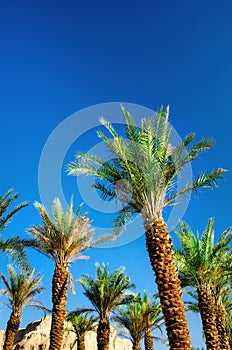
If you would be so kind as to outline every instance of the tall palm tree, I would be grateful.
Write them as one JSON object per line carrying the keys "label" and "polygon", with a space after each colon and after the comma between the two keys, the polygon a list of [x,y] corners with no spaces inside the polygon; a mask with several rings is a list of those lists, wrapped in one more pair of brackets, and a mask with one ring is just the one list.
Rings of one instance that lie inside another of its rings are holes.
{"label": "tall palm tree", "polygon": [[153,336],[152,333],[153,329],[158,328],[160,328],[160,326],[163,320],[163,315],[159,315],[161,314],[161,304],[156,301],[158,300],[151,301],[148,295],[144,291],[142,298],[141,296],[141,301],[146,307],[145,311],[146,309],[144,320],[146,321],[146,325],[144,337],[144,342],[145,350],[154,350]]}
{"label": "tall palm tree", "polygon": [[161,109],[151,118],[142,119],[140,128],[136,126],[132,116],[122,107],[125,123],[124,128],[125,140],[117,132],[111,124],[101,117],[100,121],[110,134],[110,138],[106,136],[99,130],[98,135],[105,143],[112,155],[113,159],[107,162],[94,155],[80,153],[76,155],[76,160],[68,165],[69,175],[92,175],[99,179],[93,186],[101,192],[103,199],[116,199],[122,202],[123,206],[114,222],[115,232],[119,233],[125,224],[138,214],[142,214],[146,236],[146,246],[152,267],[156,275],[156,279],[170,346],[171,349],[191,349],[191,345],[182,296],[182,292],[175,265],[172,241],[162,215],[163,208],[175,204],[177,199],[191,191],[207,187],[212,188],[222,176],[225,171],[222,167],[210,172],[203,172],[194,180],[190,179],[190,183],[180,190],[176,187],[178,176],[188,163],[192,162],[204,151],[212,147],[214,143],[211,138],[205,138],[192,145],[195,138],[194,134],[188,135],[179,145],[174,146],[169,143],[172,132],[168,122],[169,112],[168,107],[165,112]]}
{"label": "tall palm tree", "polygon": [[107,239],[107,237],[103,237],[97,240],[93,240],[94,230],[90,228],[90,222],[86,214],[80,216],[80,206],[75,214],[73,211],[73,199],[71,199],[68,209],[65,213],[58,198],[55,197],[52,208],[53,218],[50,217],[45,207],[36,201],[35,206],[40,214],[43,224],[39,226],[31,226],[28,232],[34,236],[34,239],[28,240],[27,244],[54,261],[55,265],[52,281],[52,301],[53,305],[52,312],[52,320],[50,336],[50,350],[57,350],[61,349],[63,336],[63,330],[66,312],[67,293],[68,283],[70,282],[72,288],[72,277],[69,270],[70,264],[79,259],[85,259],[89,257],[81,255],[82,252],[95,245]]}
{"label": "tall palm tree", "polygon": [[103,263],[101,267],[97,262],[96,267],[97,276],[95,281],[91,276],[85,274],[79,279],[79,283],[81,284],[84,289],[84,294],[90,301],[94,307],[93,311],[96,311],[99,316],[99,322],[97,330],[97,338],[98,350],[109,350],[110,330],[110,315],[113,309],[120,305],[124,304],[131,300],[131,295],[127,293],[129,288],[133,288],[135,286],[130,282],[130,278],[124,274],[124,268],[122,267],[116,270],[111,273],[109,271],[109,266],[104,264]]}
{"label": "tall palm tree", "polygon": [[8,265],[9,280],[2,274],[0,274],[0,277],[3,282],[5,286],[5,289],[1,291],[2,294],[6,294],[9,303],[9,307],[12,309],[10,317],[8,321],[6,330],[4,343],[3,350],[13,350],[15,335],[17,334],[19,327],[21,321],[22,311],[25,306],[38,307],[44,307],[42,303],[34,299],[35,295],[42,292],[45,288],[39,286],[41,282],[41,278],[39,274],[33,276],[34,272],[34,269],[31,269],[27,266],[23,268],[19,274],[14,270],[13,266]]}
{"label": "tall palm tree", "polygon": [[[15,206],[11,209],[11,205],[18,197],[18,193],[14,193],[12,189],[10,189],[2,196],[0,196],[0,234],[2,234],[3,229],[5,229],[14,215],[23,208],[29,204],[27,202],[23,202]],[[6,252],[10,254],[11,258],[20,264],[21,263],[26,263],[26,257],[23,248],[23,244],[22,240],[20,240],[18,236],[10,239],[5,240],[1,235],[0,237],[0,249],[2,252]]]}
{"label": "tall palm tree", "polygon": [[68,313],[66,317],[66,320],[71,323],[72,327],[72,328],[68,327],[64,330],[70,332],[74,332],[76,337],[72,346],[72,349],[77,343],[77,350],[85,350],[85,337],[86,333],[92,331],[96,331],[97,327],[97,325],[98,317],[94,317],[94,315],[89,315],[89,311],[84,311],[80,308],[76,310]]}
{"label": "tall palm tree", "polygon": [[[118,308],[115,313],[116,315],[113,319],[121,326],[125,328],[129,335],[129,338],[132,342],[133,346],[133,350],[140,350],[141,348],[140,344],[142,339],[144,339],[145,350],[154,350],[152,330],[160,325],[161,318],[159,317],[161,310],[161,305],[156,303],[155,302],[151,303],[150,299],[146,293],[144,292],[142,297],[139,292],[131,302],[123,306]],[[124,332],[125,336],[128,334]]]}
{"label": "tall palm tree", "polygon": [[[182,221],[179,225],[179,230],[175,230],[183,249],[176,249],[175,255],[177,267],[182,281],[182,285],[191,287],[197,294],[199,311],[201,316],[206,343],[208,349],[230,349],[228,337],[226,341],[226,333],[219,338],[217,319],[219,315],[219,309],[222,313],[222,304],[219,297],[218,289],[222,288],[222,282],[224,283],[231,278],[231,273],[232,255],[229,244],[232,240],[230,229],[227,229],[221,236],[216,244],[214,244],[214,220],[210,219],[206,228],[201,238],[193,233],[188,225]],[[221,322],[224,316],[220,313]]]}

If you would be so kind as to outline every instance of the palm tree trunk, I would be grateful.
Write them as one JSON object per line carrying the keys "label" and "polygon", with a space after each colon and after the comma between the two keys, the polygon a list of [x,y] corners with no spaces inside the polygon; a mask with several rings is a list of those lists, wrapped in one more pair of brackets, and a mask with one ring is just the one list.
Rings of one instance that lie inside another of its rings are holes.
{"label": "palm tree trunk", "polygon": [[152,332],[151,328],[150,327],[145,331],[144,342],[145,350],[154,350],[154,346]]}
{"label": "palm tree trunk", "polygon": [[169,342],[170,350],[190,350],[192,349],[186,317],[184,305],[182,299],[182,291],[175,264],[172,240],[167,230],[165,222],[161,217],[156,220],[150,225],[149,221],[144,223],[146,234],[146,246],[149,256],[151,264],[156,276],[156,281],[165,322]]}
{"label": "palm tree trunk", "polygon": [[3,348],[3,350],[12,350],[14,346],[14,341],[20,325],[21,316],[21,312],[18,310],[13,310],[7,323],[7,327],[6,330],[4,343]]}
{"label": "palm tree trunk", "polygon": [[232,335],[230,335],[229,338],[230,349],[232,349]]}
{"label": "palm tree trunk", "polygon": [[79,336],[77,340],[77,350],[85,350],[85,336]]}
{"label": "palm tree trunk", "polygon": [[63,330],[66,313],[67,292],[68,282],[68,276],[69,274],[68,267],[56,264],[55,270],[53,275],[52,286],[52,300],[53,304],[52,315],[52,320],[50,334],[50,343],[49,350],[60,350],[62,346],[63,334]]}
{"label": "palm tree trunk", "polygon": [[100,350],[107,350],[109,349],[110,333],[110,328],[109,321],[100,320],[98,325],[97,332],[97,349]]}
{"label": "palm tree trunk", "polygon": [[229,338],[227,331],[226,316],[226,312],[224,306],[220,303],[218,304],[217,305],[217,314],[216,323],[218,334],[220,349],[230,350],[231,349],[230,345]]}
{"label": "palm tree trunk", "polygon": [[132,347],[132,350],[141,350],[140,344],[138,343],[139,344],[135,343],[134,343]]}
{"label": "palm tree trunk", "polygon": [[216,322],[215,305],[210,286],[205,284],[203,284],[199,286],[198,287],[197,291],[198,295],[198,305],[202,321],[204,333],[205,336],[207,349],[214,350],[220,350],[218,335],[217,327]]}

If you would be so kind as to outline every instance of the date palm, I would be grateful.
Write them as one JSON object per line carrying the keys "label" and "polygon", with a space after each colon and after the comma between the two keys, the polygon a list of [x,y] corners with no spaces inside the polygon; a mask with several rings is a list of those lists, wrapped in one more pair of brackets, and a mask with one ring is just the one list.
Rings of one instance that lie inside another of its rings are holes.
{"label": "date palm", "polygon": [[[231,299],[231,260],[229,260],[231,253],[225,252],[228,256],[229,263],[227,267],[227,272],[225,267],[224,272],[219,271],[219,276],[214,284],[213,293],[215,303],[216,323],[217,328],[220,347],[222,349],[231,349],[230,336],[230,321]],[[229,249],[228,245],[226,249]]]}
{"label": "date palm", "polygon": [[118,309],[117,316],[114,317],[114,319],[120,326],[125,328],[127,331],[129,336],[128,337],[132,342],[133,346],[132,349],[135,350],[141,350],[140,342],[144,336],[145,332],[145,328],[143,316],[143,311],[140,303],[136,302],[136,300],[134,300],[125,306],[125,307]]}
{"label": "date palm", "polygon": [[89,311],[83,311],[82,309],[78,309],[76,310],[68,313],[66,317],[66,320],[71,324],[72,328],[68,327],[64,330],[70,332],[74,332],[76,337],[72,346],[72,349],[77,343],[77,350],[85,350],[85,337],[86,333],[92,331],[96,331],[98,318],[93,316],[94,315],[89,315]]}
{"label": "date palm", "polygon": [[17,237],[12,238],[8,239],[3,239],[2,234],[3,229],[7,227],[10,222],[12,218],[17,212],[29,204],[27,202],[23,202],[11,208],[12,203],[18,199],[18,193],[14,193],[12,189],[10,189],[2,196],[0,196],[0,251],[9,253],[11,258],[18,263],[26,263],[26,257],[23,248],[23,242]]}
{"label": "date palm", "polygon": [[25,306],[38,307],[43,307],[42,303],[33,299],[37,294],[42,292],[45,288],[39,286],[41,282],[41,278],[39,274],[33,276],[34,270],[27,267],[22,268],[21,272],[18,274],[11,265],[8,265],[9,280],[2,274],[0,274],[0,277],[6,287],[0,293],[7,295],[8,302],[11,309],[11,314],[7,324],[4,343],[3,350],[13,350],[15,335],[17,334],[21,321],[22,311]]}
{"label": "date palm", "polygon": [[146,325],[144,337],[144,342],[145,350],[154,350],[153,338],[154,338],[152,334],[153,329],[158,328],[160,329],[160,325],[162,324],[163,320],[163,315],[161,315],[161,304],[156,301],[158,300],[156,300],[152,302],[146,292],[144,292],[142,297],[141,298],[141,303],[143,303],[146,307],[145,311],[146,309],[144,320],[146,321]]}
{"label": "date palm", "polygon": [[226,301],[224,300],[226,297],[226,292],[224,289],[223,293],[225,293],[224,295],[217,295],[216,302],[216,323],[220,347],[222,349],[231,349],[230,336],[228,326],[228,316],[226,306]]}
{"label": "date palm", "polygon": [[150,299],[144,291],[143,296],[138,293],[131,302],[121,307],[119,307],[115,313],[117,315],[113,318],[120,326],[125,328],[127,332],[122,333],[127,336],[127,334],[133,345],[133,350],[140,350],[141,348],[140,344],[142,339],[144,339],[145,350],[154,350],[153,338],[152,331],[155,328],[160,326],[160,322],[162,318],[159,317],[161,310],[161,305],[155,302],[151,303]]}
{"label": "date palm", "polygon": [[97,338],[98,350],[109,350],[110,330],[110,315],[113,310],[120,305],[124,304],[131,300],[131,295],[127,293],[129,288],[133,288],[135,286],[130,282],[130,278],[124,274],[124,268],[122,267],[116,270],[111,273],[109,271],[109,266],[104,264],[103,263],[101,267],[97,262],[96,267],[97,276],[95,281],[91,276],[85,274],[78,280],[84,289],[84,294],[89,300],[92,304],[94,308],[92,311],[96,311],[99,317],[99,322],[97,330]]}
{"label": "date palm", "polygon": [[36,250],[53,260],[55,265],[52,281],[52,301],[53,305],[52,312],[52,320],[50,336],[50,350],[57,350],[61,349],[63,336],[63,330],[66,312],[67,292],[69,281],[72,288],[72,279],[69,268],[72,263],[79,259],[85,259],[89,257],[80,254],[87,249],[107,239],[107,236],[94,241],[94,231],[90,226],[90,222],[86,214],[80,215],[80,207],[75,214],[73,211],[73,199],[71,199],[68,209],[64,212],[59,199],[54,199],[52,209],[53,217],[50,217],[45,207],[36,201],[35,206],[40,214],[43,224],[39,226],[32,226],[28,231],[35,238],[27,241],[27,245],[32,247]]}
{"label": "date palm", "polygon": [[123,116],[125,121],[123,133],[125,137],[119,135],[113,126],[103,118],[99,120],[110,134],[109,138],[99,130],[98,135],[105,144],[111,153],[113,160],[106,162],[95,155],[79,153],[74,161],[68,165],[69,175],[93,175],[97,180],[93,186],[102,194],[102,198],[109,200],[118,199],[122,204],[122,208],[114,222],[115,233],[120,233],[125,224],[131,221],[136,215],[141,214],[143,219],[146,236],[146,246],[152,267],[155,273],[163,313],[170,346],[171,349],[191,349],[191,345],[182,296],[182,292],[175,265],[172,241],[162,215],[163,208],[176,204],[176,200],[185,194],[204,187],[212,188],[222,176],[225,170],[221,168],[208,172],[202,172],[195,180],[191,179],[185,187],[179,190],[176,185],[179,175],[186,165],[196,159],[202,152],[211,148],[214,143],[211,138],[204,138],[196,143],[192,144],[195,138],[194,134],[187,135],[181,143],[176,146],[170,144],[172,132],[168,122],[169,112],[168,107],[165,112],[161,109],[153,117],[142,119],[140,127],[136,126],[132,116],[122,107]]}
{"label": "date palm", "polygon": [[[230,299],[231,293],[231,288],[228,289],[228,284],[227,286],[221,287],[219,291],[217,286],[213,292],[214,310],[216,318],[216,326],[218,334],[218,341],[220,345],[220,349],[231,349],[232,344],[230,334],[231,336],[231,315],[230,317],[231,309],[231,303]],[[190,289],[188,287],[184,289],[185,293],[191,296],[192,301],[186,301],[185,303],[187,307],[187,311],[191,311],[195,313],[199,313],[198,300],[198,296],[196,290]],[[227,345],[230,344],[230,347]]]}
{"label": "date palm", "polygon": [[[193,233],[189,226],[183,222],[179,223],[179,228],[176,232],[182,247],[181,249],[176,249],[175,256],[180,278],[183,286],[191,287],[197,295],[198,301],[198,306],[201,316],[206,343],[208,349],[230,349],[229,345],[229,341],[225,328],[222,336],[222,331],[224,316],[223,305],[221,301],[220,292],[231,277],[231,272],[232,254],[229,245],[232,239],[230,228],[223,232],[217,243],[214,245],[214,220],[210,219],[206,228],[201,238]],[[221,322],[217,322],[220,317]]]}

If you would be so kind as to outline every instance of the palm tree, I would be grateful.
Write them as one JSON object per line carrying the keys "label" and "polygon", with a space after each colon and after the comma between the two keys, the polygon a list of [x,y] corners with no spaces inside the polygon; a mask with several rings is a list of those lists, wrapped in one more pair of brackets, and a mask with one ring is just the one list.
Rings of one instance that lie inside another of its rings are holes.
{"label": "palm tree", "polygon": [[133,301],[129,303],[124,307],[119,309],[118,310],[117,316],[114,317],[114,320],[119,324],[126,329],[129,334],[129,339],[131,340],[133,345],[132,349],[135,350],[141,350],[140,342],[144,336],[145,332],[145,327],[143,317],[143,311],[140,303],[136,302],[137,301]]}
{"label": "palm tree", "polygon": [[17,274],[12,265],[8,265],[9,281],[7,279],[3,274],[0,274],[0,277],[6,288],[0,292],[7,295],[9,306],[12,309],[10,317],[8,321],[5,335],[5,339],[3,347],[3,350],[13,350],[15,335],[17,334],[19,327],[21,321],[22,311],[25,306],[38,307],[44,307],[42,303],[34,299],[35,295],[42,292],[45,288],[39,286],[41,282],[41,278],[39,274],[33,276],[34,272],[34,269],[31,269],[27,266],[23,268],[19,274]]}
{"label": "palm tree", "polygon": [[214,286],[213,292],[215,304],[216,321],[216,325],[218,333],[218,337],[220,346],[220,349],[231,349],[230,338],[230,326],[229,328],[230,320],[229,316],[231,307],[231,271],[231,266],[228,266],[228,273],[225,272],[220,275],[220,278],[217,278],[217,282]]}
{"label": "palm tree", "polygon": [[[222,286],[218,289],[218,285],[214,287],[213,294],[214,310],[216,318],[215,323],[216,321],[216,326],[218,334],[218,342],[220,345],[220,349],[232,349],[232,343],[230,335],[231,335],[231,309],[232,305],[230,300],[231,298],[231,286],[228,290],[228,286]],[[187,311],[191,311],[195,313],[199,313],[198,300],[198,296],[196,291],[188,288],[184,288],[185,293],[189,295],[193,298],[193,301],[186,301],[185,303],[187,307]],[[230,344],[230,347],[227,345]]]}
{"label": "palm tree", "polygon": [[94,315],[89,315],[89,311],[83,311],[82,309],[78,309],[75,311],[69,312],[66,317],[66,320],[71,323],[72,327],[72,328],[69,327],[64,330],[70,332],[74,332],[76,337],[74,343],[73,342],[72,349],[77,343],[77,350],[85,350],[85,337],[86,333],[92,331],[96,331],[98,318],[93,316]]}
{"label": "palm tree", "polygon": [[[23,208],[29,204],[27,202],[23,202],[10,209],[11,204],[18,198],[18,193],[14,193],[12,189],[10,189],[2,196],[0,196],[0,234],[2,233],[3,229],[5,229],[14,215]],[[5,240],[0,236],[0,250],[3,252],[8,252],[13,259],[18,263],[26,263],[26,257],[23,248],[23,242],[17,237]]]}
{"label": "palm tree", "polygon": [[129,334],[129,338],[132,342],[133,346],[133,350],[140,350],[141,348],[140,343],[143,337],[144,339],[145,350],[154,350],[152,330],[160,325],[161,318],[158,317],[161,311],[161,305],[156,303],[155,302],[151,303],[150,299],[144,291],[143,297],[138,293],[131,302],[121,307],[119,307],[115,313],[117,315],[113,318],[120,326],[124,327]]}
{"label": "palm tree", "polygon": [[105,143],[112,155],[113,159],[107,162],[94,155],[80,153],[76,155],[76,160],[68,165],[69,175],[92,175],[99,179],[93,186],[102,193],[102,198],[110,200],[116,199],[120,201],[123,206],[114,222],[115,233],[120,233],[126,223],[133,219],[136,215],[141,214],[143,218],[146,235],[146,246],[152,267],[156,275],[156,280],[170,346],[171,349],[191,349],[191,345],[182,296],[182,292],[175,265],[172,241],[162,215],[163,208],[175,204],[176,199],[193,190],[207,187],[212,188],[222,176],[225,171],[222,167],[210,172],[202,172],[196,180],[192,180],[181,190],[177,190],[176,183],[179,175],[186,165],[196,159],[204,151],[212,147],[214,143],[211,138],[205,138],[192,145],[195,135],[190,133],[179,145],[174,146],[169,143],[172,132],[168,122],[169,108],[165,112],[161,109],[152,118],[142,119],[140,128],[136,126],[132,116],[122,107],[125,122],[124,131],[126,139],[119,135],[111,124],[101,117],[100,121],[110,134],[109,138],[99,131],[98,135]]}
{"label": "palm tree", "polygon": [[36,201],[35,206],[40,214],[43,224],[39,226],[31,226],[28,232],[34,236],[34,239],[28,240],[27,245],[32,247],[36,250],[53,260],[55,264],[54,274],[52,280],[52,301],[53,305],[52,312],[52,320],[50,336],[50,350],[57,350],[61,349],[63,336],[63,330],[66,312],[67,293],[68,283],[70,282],[72,288],[72,277],[69,270],[70,264],[79,259],[85,259],[89,257],[80,254],[85,250],[107,239],[107,237],[103,237],[97,240],[93,240],[94,230],[90,228],[90,222],[86,214],[79,216],[81,207],[79,207],[76,213],[73,213],[73,199],[71,199],[68,209],[64,212],[59,199],[57,197],[53,202],[52,211],[54,218],[50,217],[45,207]]}
{"label": "palm tree", "polygon": [[151,301],[147,294],[144,291],[143,296],[143,298],[141,298],[141,302],[145,304],[146,308],[145,316],[144,318],[146,322],[146,326],[144,338],[144,342],[145,350],[154,350],[153,338],[152,332],[154,328],[160,328],[161,322],[162,320],[163,322],[163,315],[160,315],[161,311],[161,305],[156,300],[152,302]]}
{"label": "palm tree", "polygon": [[110,315],[113,309],[120,305],[124,304],[131,300],[131,296],[128,292],[128,289],[136,286],[130,283],[130,278],[124,274],[124,268],[122,267],[116,270],[111,273],[109,271],[109,266],[103,263],[101,267],[97,262],[96,267],[97,276],[95,281],[91,276],[85,274],[78,280],[84,289],[84,295],[89,299],[92,304],[94,308],[92,311],[96,311],[99,316],[99,322],[97,330],[97,338],[98,350],[109,350],[110,328]]}
{"label": "palm tree", "polygon": [[[229,344],[229,340],[226,336],[226,332],[219,338],[217,318],[219,317],[218,311],[222,312],[221,303],[218,290],[222,288],[223,284],[231,278],[231,272],[232,254],[230,250],[229,244],[232,240],[232,236],[229,228],[223,233],[216,244],[214,246],[214,220],[210,219],[207,226],[200,239],[198,234],[194,235],[189,226],[182,221],[179,225],[179,230],[175,230],[183,249],[176,249],[175,255],[177,267],[182,281],[182,285],[191,287],[197,294],[199,311],[201,316],[206,343],[208,349],[230,349]],[[221,315],[221,322],[224,316]]]}

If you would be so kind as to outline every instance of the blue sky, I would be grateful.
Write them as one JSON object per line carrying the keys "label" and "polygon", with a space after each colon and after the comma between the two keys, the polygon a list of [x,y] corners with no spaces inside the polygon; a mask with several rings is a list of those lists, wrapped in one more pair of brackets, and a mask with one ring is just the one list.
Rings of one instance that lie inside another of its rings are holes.
{"label": "blue sky", "polygon": [[[17,214],[4,235],[25,235],[25,229],[41,221],[33,205],[34,200],[40,201],[38,178],[39,162],[43,148],[49,136],[57,126],[74,113],[93,105],[119,101],[143,106],[156,111],[160,105],[170,105],[170,121],[179,135],[183,136],[193,131],[200,137],[211,136],[216,140],[216,146],[193,164],[193,175],[204,169],[222,167],[231,170],[231,135],[232,31],[231,13],[232,6],[230,1],[152,1],[74,1],[10,1],[0,3],[0,22],[1,44],[0,69],[1,166],[0,181],[2,194],[12,187],[20,194],[19,199],[30,201],[30,206]],[[78,262],[72,269],[75,280],[84,272],[94,275],[94,261],[108,261],[112,269],[125,265],[126,271],[137,285],[138,292],[145,289],[152,294],[155,290],[154,279],[145,250],[144,236],[119,248],[90,250],[90,260]],[[225,176],[219,187],[213,190],[205,190],[192,198],[184,218],[195,230],[203,231],[209,217],[216,217],[216,235],[231,225],[231,209],[230,200],[232,184],[230,171]],[[81,147],[88,147],[88,138],[77,141],[68,151],[65,157],[61,175],[64,194],[67,202],[73,192],[79,204],[82,200],[78,192],[75,178],[67,178],[64,167]],[[50,306],[50,284],[53,268],[53,263],[34,253],[30,255],[31,264],[41,271],[47,291],[40,299]],[[197,346],[201,342],[199,317],[190,316],[190,324],[193,344]],[[77,285],[77,294],[69,297],[68,308],[72,309],[78,304],[87,303],[81,294],[81,290]],[[40,313],[26,311],[21,325],[40,317]],[[5,327],[9,311],[5,310],[0,313],[0,328]],[[93,221],[99,221],[99,214],[87,208]],[[6,257],[1,256],[1,271],[5,272]],[[90,136],[90,148],[94,143],[94,136]],[[109,220],[107,214],[101,221]]]}

